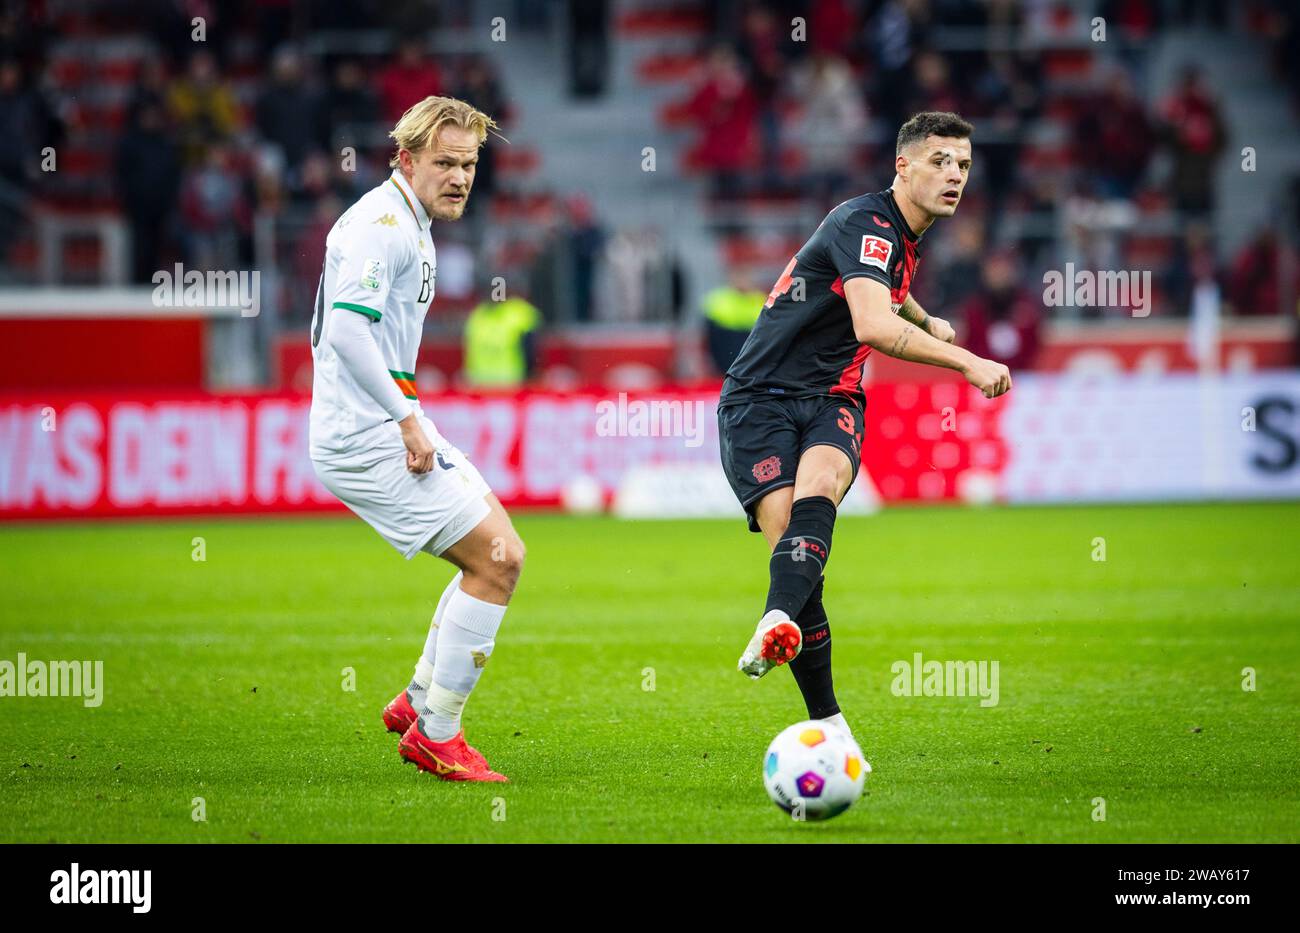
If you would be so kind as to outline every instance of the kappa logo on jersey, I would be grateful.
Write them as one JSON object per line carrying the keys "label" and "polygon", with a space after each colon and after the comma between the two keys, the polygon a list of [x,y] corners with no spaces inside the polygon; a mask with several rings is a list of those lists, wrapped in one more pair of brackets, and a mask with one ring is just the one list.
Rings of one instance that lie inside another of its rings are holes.
{"label": "kappa logo on jersey", "polygon": [[376,219],[371,223],[384,225],[392,227],[396,227],[398,223],[395,217],[392,213],[387,213]]}
{"label": "kappa logo on jersey", "polygon": [[755,464],[752,468],[752,474],[758,482],[766,482],[781,476],[781,461],[779,457],[775,456],[771,456]]}
{"label": "kappa logo on jersey", "polygon": [[864,235],[862,239],[860,255],[859,259],[860,263],[876,267],[882,271],[887,271],[892,251],[893,244],[885,238],[869,235]]}
{"label": "kappa logo on jersey", "polygon": [[373,291],[378,291],[382,281],[384,264],[382,260],[377,258],[372,258],[365,261],[360,282],[362,286]]}

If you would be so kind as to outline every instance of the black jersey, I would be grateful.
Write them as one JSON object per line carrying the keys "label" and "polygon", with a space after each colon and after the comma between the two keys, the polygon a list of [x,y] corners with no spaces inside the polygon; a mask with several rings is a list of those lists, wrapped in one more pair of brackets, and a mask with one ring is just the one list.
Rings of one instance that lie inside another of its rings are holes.
{"label": "black jersey", "polygon": [[890,287],[892,308],[896,314],[906,298],[919,261],[919,237],[912,233],[895,202],[891,189],[846,200],[831,211],[785,269],[770,294],[754,328],[726,374],[719,405],[735,404],[761,397],[842,396],[862,406],[864,400],[861,385],[863,366],[871,348],[857,341],[843,286],[845,280],[864,275]]}

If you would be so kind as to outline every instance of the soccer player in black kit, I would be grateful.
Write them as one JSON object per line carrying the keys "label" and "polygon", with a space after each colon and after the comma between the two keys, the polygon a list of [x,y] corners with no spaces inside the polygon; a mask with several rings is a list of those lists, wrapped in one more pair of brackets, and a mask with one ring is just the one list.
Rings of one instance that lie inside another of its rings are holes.
{"label": "soccer player in black kit", "polygon": [[873,348],[897,358],[955,369],[990,399],[1012,388],[1008,367],[954,346],[954,331],[945,320],[929,316],[908,293],[919,262],[922,235],[937,218],[954,215],[970,172],[972,125],[953,113],[925,112],[908,119],[897,135],[894,182],[889,190],[854,197],[833,209],[783,271],[744,346],[726,374],[718,409],[721,457],[729,481],[747,514],[751,531],[762,531],[771,551],[766,609],[737,667],[754,680],[788,661],[812,719],[827,720],[848,729],[833,692],[830,630],[821,598],[837,508],[860,468],[865,399],[861,384],[865,359]]}

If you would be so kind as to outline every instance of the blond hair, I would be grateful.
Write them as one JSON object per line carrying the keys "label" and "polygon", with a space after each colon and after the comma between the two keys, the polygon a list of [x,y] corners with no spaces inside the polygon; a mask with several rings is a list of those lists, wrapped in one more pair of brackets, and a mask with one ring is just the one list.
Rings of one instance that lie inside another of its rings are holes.
{"label": "blond hair", "polygon": [[388,135],[393,139],[397,149],[389,163],[390,167],[397,168],[399,164],[398,153],[405,148],[415,155],[435,144],[439,132],[445,126],[452,125],[472,132],[478,137],[480,147],[486,139],[489,131],[497,129],[497,123],[490,117],[463,101],[451,97],[429,96],[409,108],[402,116],[395,127]]}

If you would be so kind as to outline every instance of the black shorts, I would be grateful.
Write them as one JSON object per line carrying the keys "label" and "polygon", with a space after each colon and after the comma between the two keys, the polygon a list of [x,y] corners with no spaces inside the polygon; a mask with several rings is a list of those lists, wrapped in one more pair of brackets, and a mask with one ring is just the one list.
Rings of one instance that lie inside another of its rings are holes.
{"label": "black shorts", "polygon": [[761,498],[774,490],[794,484],[798,461],[806,449],[819,445],[829,445],[843,450],[851,461],[855,480],[860,466],[860,453],[864,427],[864,411],[857,403],[847,399],[820,396],[808,398],[763,398],[718,406],[718,417],[721,461],[729,483],[746,512],[751,532],[760,532],[753,509]]}

